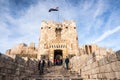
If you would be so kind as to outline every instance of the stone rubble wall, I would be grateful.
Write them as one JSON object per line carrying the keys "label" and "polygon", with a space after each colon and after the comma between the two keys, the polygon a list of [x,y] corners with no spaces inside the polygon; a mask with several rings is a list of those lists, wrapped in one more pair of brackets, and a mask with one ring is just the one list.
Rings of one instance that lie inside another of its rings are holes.
{"label": "stone rubble wall", "polygon": [[[80,73],[82,78],[84,79],[82,80],[120,80],[120,51],[117,52],[113,54],[108,55],[105,57],[99,60],[95,58],[99,57],[98,56],[94,54],[89,55],[84,61],[84,64],[82,61],[82,63],[79,61],[75,61],[78,62],[79,62],[79,64],[77,63],[78,64],[74,63],[73,65],[75,65],[73,66],[77,68],[77,72],[78,72]],[[71,69],[75,70],[74,68]]]}
{"label": "stone rubble wall", "polygon": [[0,80],[28,80],[28,78],[32,75],[37,74],[38,70],[38,66],[35,65],[38,65],[38,60],[29,58],[24,58],[16,56],[7,56],[3,54],[0,54]]}

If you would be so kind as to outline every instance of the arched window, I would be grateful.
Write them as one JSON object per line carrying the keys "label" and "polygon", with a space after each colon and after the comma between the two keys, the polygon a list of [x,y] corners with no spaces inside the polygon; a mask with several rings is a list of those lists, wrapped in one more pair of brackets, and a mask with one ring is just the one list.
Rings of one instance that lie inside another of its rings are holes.
{"label": "arched window", "polygon": [[63,45],[63,48],[65,48],[65,45]]}
{"label": "arched window", "polygon": [[62,49],[62,44],[61,47]]}
{"label": "arched window", "polygon": [[58,49],[58,45],[56,45],[57,47]]}

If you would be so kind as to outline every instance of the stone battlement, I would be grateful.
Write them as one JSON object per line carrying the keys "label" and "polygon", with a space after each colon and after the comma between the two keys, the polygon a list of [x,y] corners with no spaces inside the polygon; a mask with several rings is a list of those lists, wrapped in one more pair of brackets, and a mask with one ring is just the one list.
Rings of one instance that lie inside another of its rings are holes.
{"label": "stone battlement", "polygon": [[30,45],[28,47],[25,43],[21,43],[11,49],[7,50],[6,53],[8,56],[13,55],[17,55],[21,57],[26,57],[33,58],[37,58],[37,48],[36,48],[34,43],[30,43]]}
{"label": "stone battlement", "polygon": [[0,54],[0,80],[25,80],[30,76],[37,73],[38,67],[35,65],[38,65],[38,60],[29,58],[24,58],[17,56],[13,55],[15,56],[7,56],[3,54]]}

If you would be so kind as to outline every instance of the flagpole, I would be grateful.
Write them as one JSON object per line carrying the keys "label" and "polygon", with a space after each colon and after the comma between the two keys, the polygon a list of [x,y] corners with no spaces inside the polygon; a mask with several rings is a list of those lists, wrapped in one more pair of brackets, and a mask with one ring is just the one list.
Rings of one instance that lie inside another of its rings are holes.
{"label": "flagpole", "polygon": [[58,11],[58,23],[59,21],[59,9]]}
{"label": "flagpole", "polygon": [[59,21],[59,10],[58,12],[58,23]]}

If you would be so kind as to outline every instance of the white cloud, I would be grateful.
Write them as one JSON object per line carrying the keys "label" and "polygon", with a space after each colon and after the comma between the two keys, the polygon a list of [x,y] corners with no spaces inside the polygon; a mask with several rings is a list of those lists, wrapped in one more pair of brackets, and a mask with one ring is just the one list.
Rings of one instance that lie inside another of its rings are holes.
{"label": "white cloud", "polygon": [[[60,8],[59,15],[61,23],[64,19],[75,19],[73,20],[77,21],[77,25],[80,26],[76,29],[78,29],[80,45],[86,42],[88,43],[96,37],[99,35],[95,35],[95,34],[99,34],[99,33],[99,29],[101,26],[103,24],[103,20],[97,18],[97,16],[102,15],[107,8],[107,4],[103,3],[105,2],[101,0],[98,0],[98,2],[94,3],[94,0],[92,1],[87,0],[84,2],[78,4],[80,5],[74,6],[64,0],[62,1],[55,0],[51,1],[45,0],[45,2],[38,1],[40,2],[35,5],[32,5],[28,8],[27,9],[20,12],[22,15],[18,17],[20,18],[12,17],[12,15],[10,13],[11,10],[7,4],[9,4],[9,2],[7,3],[2,0],[7,6],[3,6],[3,13],[1,13],[0,20],[0,29],[1,27],[0,31],[2,34],[0,34],[0,39],[2,36],[2,39],[0,41],[0,51],[2,51],[4,53],[7,49],[11,48],[21,42],[24,42],[28,44],[31,42],[33,42],[38,43],[40,32],[40,28],[41,20],[53,20],[58,21],[58,19],[57,12],[48,13],[48,10],[49,8],[59,6]],[[106,33],[96,40],[96,42],[99,42],[103,40],[110,35],[114,33],[119,30],[114,29],[112,30],[110,30]],[[94,33],[94,35],[93,37],[92,33],[93,35],[92,30],[94,30],[98,33]],[[9,37],[9,35],[14,35],[18,37]],[[13,25],[9,25],[5,22],[8,22]],[[111,21],[112,18],[111,17],[109,21]],[[107,24],[109,23],[107,22],[106,22]],[[103,29],[107,30],[104,28],[103,28]],[[2,35],[3,33],[5,35]],[[110,27],[112,26],[107,26]],[[17,11],[19,12],[19,10]],[[98,28],[96,27],[100,27]],[[117,29],[119,29],[118,27]],[[17,35],[18,34],[20,35]]]}
{"label": "white cloud", "polygon": [[102,0],[98,0],[97,4],[96,4],[94,13],[93,18],[98,18],[96,17],[104,13],[105,12],[107,8],[107,3],[106,5],[104,0],[104,3]]}
{"label": "white cloud", "polygon": [[111,30],[105,31],[100,37],[96,39],[94,43],[97,43],[103,40],[109,36],[120,30],[120,26],[117,27]]}

